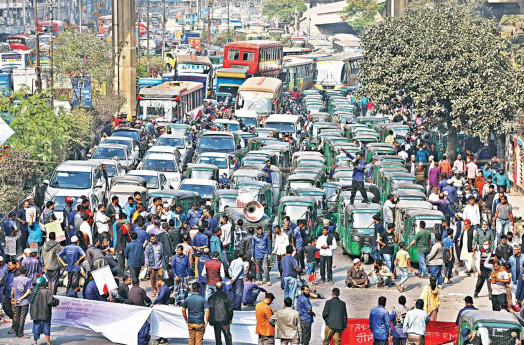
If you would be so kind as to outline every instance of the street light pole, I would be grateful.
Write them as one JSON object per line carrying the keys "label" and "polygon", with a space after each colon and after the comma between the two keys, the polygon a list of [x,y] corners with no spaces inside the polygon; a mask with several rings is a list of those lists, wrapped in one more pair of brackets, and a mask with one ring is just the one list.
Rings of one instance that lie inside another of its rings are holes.
{"label": "street light pole", "polygon": [[54,20],[53,11],[53,0],[50,0],[49,4],[50,4],[49,10],[50,16],[51,35],[50,38],[49,64],[50,70],[50,89],[54,88],[54,84],[53,63],[53,37],[54,31],[53,18]]}
{"label": "street light pole", "polygon": [[227,40],[229,40],[230,36],[230,0],[226,0],[227,2]]}
{"label": "street light pole", "polygon": [[163,9],[162,24],[162,51],[161,49],[162,54],[162,58],[164,58],[165,46],[165,34],[166,16],[166,5],[165,0],[162,0]]}
{"label": "street light pole", "polygon": [[79,21],[79,31],[81,34],[82,30],[82,0],[78,0],[78,5]]}
{"label": "street light pole", "polygon": [[40,93],[42,90],[41,70],[40,61],[40,51],[39,38],[38,23],[37,4],[37,0],[33,0],[34,14],[35,33],[36,45],[36,65],[37,65],[35,70],[37,79],[37,86],[36,84],[37,89],[37,93]]}
{"label": "street light pole", "polygon": [[212,0],[208,0],[208,21],[207,34],[207,38],[208,50],[210,49],[211,41],[210,31],[211,27],[211,14]]}
{"label": "street light pole", "polygon": [[147,50],[146,54],[147,58],[147,71],[149,75],[150,69],[150,41],[150,0],[147,0],[147,26],[146,37],[147,41],[146,42],[146,48]]}

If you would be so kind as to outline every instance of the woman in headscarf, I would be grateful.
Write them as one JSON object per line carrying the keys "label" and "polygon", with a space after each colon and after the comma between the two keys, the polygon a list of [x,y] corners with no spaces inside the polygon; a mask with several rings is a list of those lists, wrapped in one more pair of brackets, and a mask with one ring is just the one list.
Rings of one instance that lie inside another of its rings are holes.
{"label": "woman in headscarf", "polygon": [[41,334],[44,334],[48,345],[50,344],[51,317],[52,313],[52,307],[55,307],[59,305],[59,301],[53,297],[52,292],[47,287],[47,279],[44,277],[40,277],[37,281],[35,288],[33,290],[30,301],[30,315],[33,322],[33,333],[35,344],[37,344]]}
{"label": "woman in headscarf", "polygon": [[437,285],[437,276],[430,276],[429,280],[430,284],[424,287],[420,297],[424,302],[424,309],[430,317],[430,321],[437,321],[438,308],[440,307],[440,290]]}

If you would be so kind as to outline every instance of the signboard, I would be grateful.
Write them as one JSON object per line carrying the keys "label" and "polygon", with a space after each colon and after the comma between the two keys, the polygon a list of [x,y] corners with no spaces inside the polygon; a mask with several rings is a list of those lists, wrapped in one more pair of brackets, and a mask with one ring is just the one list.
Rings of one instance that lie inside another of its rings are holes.
{"label": "signboard", "polygon": [[101,296],[109,292],[118,288],[109,266],[105,266],[91,272],[92,276],[95,281],[97,288]]}
{"label": "signboard", "polygon": [[64,74],[60,73],[54,73],[53,77],[54,81],[54,88],[57,89],[72,89],[72,83],[70,78]]}
{"label": "signboard", "polygon": [[91,79],[90,75],[83,77],[74,77],[72,81],[73,91],[73,107],[80,106],[92,108],[92,100]]}
{"label": "signboard", "polygon": [[56,236],[56,242],[61,242],[66,240],[65,234],[62,228],[61,224],[59,220],[56,220],[45,225],[45,229],[47,233],[49,233],[54,232]]}
{"label": "signboard", "polygon": [[14,131],[1,117],[0,120],[0,145],[1,145],[7,141],[14,133]]}
{"label": "signboard", "polygon": [[5,239],[6,243],[5,252],[6,255],[16,255],[16,249],[17,237],[6,237]]}
{"label": "signboard", "polygon": [[199,64],[192,64],[182,63],[184,64],[180,64],[176,67],[178,72],[187,73],[206,73],[206,68],[208,71],[209,67],[208,66]]}

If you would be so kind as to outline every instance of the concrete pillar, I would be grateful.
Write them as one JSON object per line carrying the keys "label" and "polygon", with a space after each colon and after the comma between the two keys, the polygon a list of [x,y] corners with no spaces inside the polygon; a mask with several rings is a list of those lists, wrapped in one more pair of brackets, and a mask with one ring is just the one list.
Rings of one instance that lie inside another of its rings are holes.
{"label": "concrete pillar", "polygon": [[385,16],[388,17],[398,17],[403,16],[406,10],[408,2],[407,0],[386,0]]}
{"label": "concrete pillar", "polygon": [[117,55],[118,85],[119,94],[126,99],[121,111],[130,114],[134,114],[136,110],[136,69],[135,65],[136,59],[136,49],[135,26],[136,16],[134,0],[112,0],[117,2],[117,36],[119,51]]}

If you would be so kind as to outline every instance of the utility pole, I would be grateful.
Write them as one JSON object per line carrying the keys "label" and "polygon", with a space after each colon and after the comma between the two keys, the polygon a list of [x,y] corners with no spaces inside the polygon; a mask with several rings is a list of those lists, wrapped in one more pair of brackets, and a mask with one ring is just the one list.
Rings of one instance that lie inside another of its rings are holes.
{"label": "utility pole", "polygon": [[24,33],[28,31],[27,21],[26,4],[26,0],[23,0],[23,31]]}
{"label": "utility pole", "polygon": [[113,0],[111,5],[112,7],[111,16],[112,22],[111,35],[112,43],[111,41],[112,51],[112,57],[113,79],[113,88],[115,92],[115,95],[119,95],[119,78],[118,59],[118,55],[120,54],[119,50],[118,23],[118,1]]}
{"label": "utility pole", "polygon": [[294,33],[296,36],[296,34],[298,30],[298,9],[299,8],[295,7],[294,16],[295,21],[294,26]]}
{"label": "utility pole", "polygon": [[37,93],[40,93],[42,90],[41,68],[40,63],[40,51],[39,38],[38,23],[37,4],[37,0],[33,0],[34,14],[35,33],[36,47],[36,63],[37,65],[35,70],[37,79]]}
{"label": "utility pole", "polygon": [[207,42],[208,46],[207,48],[209,51],[211,44],[211,38],[210,34],[211,22],[211,16],[212,0],[208,0],[208,18],[207,37]]}
{"label": "utility pole", "polygon": [[165,46],[165,35],[166,17],[166,5],[165,0],[162,0],[163,11],[162,20],[162,50],[161,48],[162,55],[162,59],[164,58]]}
{"label": "utility pole", "polygon": [[[140,29],[136,29],[136,23],[135,25],[136,39],[137,43],[138,63],[140,66],[141,58],[141,53],[140,34]],[[138,8],[137,13],[137,21],[139,25],[141,22],[141,6],[142,0],[136,0]]]}
{"label": "utility pole", "polygon": [[114,43],[119,47],[117,68],[118,68],[119,95],[125,97],[125,102],[120,111],[130,114],[135,114],[136,110],[136,100],[137,96],[136,91],[136,57],[135,34],[136,30],[135,25],[136,21],[135,0],[112,0],[117,2],[116,12],[117,20],[118,41]]}
{"label": "utility pole", "polygon": [[78,5],[79,21],[79,31],[81,34],[82,30],[82,0],[78,0]]}
{"label": "utility pole", "polygon": [[227,39],[225,40],[229,40],[230,36],[230,0],[226,0],[227,2]]}
{"label": "utility pole", "polygon": [[54,87],[53,58],[53,42],[54,28],[53,21],[54,17],[53,12],[53,0],[50,0],[49,3],[50,22],[51,30],[50,43],[49,58],[50,78],[50,88],[53,89]]}
{"label": "utility pole", "polygon": [[150,69],[150,0],[147,0],[147,26],[146,35],[147,43],[146,41],[147,47],[146,45],[147,53],[146,51],[147,61],[147,71],[149,75]]}

